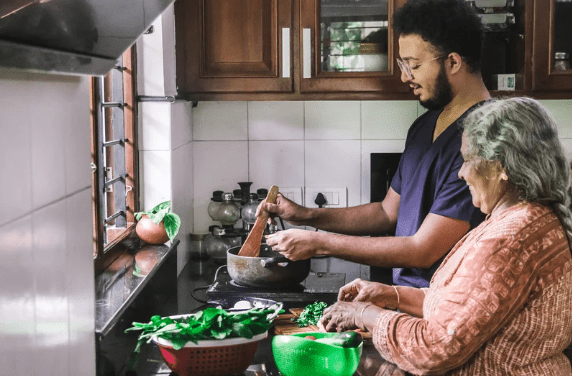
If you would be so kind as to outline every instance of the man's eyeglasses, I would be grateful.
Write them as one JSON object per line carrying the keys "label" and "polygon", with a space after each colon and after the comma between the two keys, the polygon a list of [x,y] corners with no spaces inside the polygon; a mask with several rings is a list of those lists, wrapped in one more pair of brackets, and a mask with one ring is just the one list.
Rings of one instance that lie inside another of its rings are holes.
{"label": "man's eyeglasses", "polygon": [[402,73],[405,73],[408,79],[413,79],[412,69],[416,69],[420,67],[422,64],[436,60],[443,57],[448,55],[441,55],[434,58],[418,63],[414,66],[413,67],[411,66],[406,62],[400,59],[401,58],[396,58],[399,67]]}

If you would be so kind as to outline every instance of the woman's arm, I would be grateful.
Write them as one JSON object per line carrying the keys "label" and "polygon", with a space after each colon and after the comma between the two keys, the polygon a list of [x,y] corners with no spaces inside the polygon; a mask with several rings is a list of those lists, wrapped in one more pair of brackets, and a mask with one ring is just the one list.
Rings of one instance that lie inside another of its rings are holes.
{"label": "woman's arm", "polygon": [[431,316],[427,319],[421,319],[387,310],[380,310],[376,313],[370,306],[364,311],[364,318],[368,321],[366,325],[371,326],[372,315],[376,317],[373,326],[375,346],[385,359],[396,364],[402,369],[413,373],[445,372],[463,364],[521,310],[528,297],[534,281],[533,275],[537,264],[532,256],[525,263],[521,258],[523,250],[519,248],[510,248],[495,239],[481,241],[466,253],[471,255],[470,260],[462,263],[439,293],[439,301]]}

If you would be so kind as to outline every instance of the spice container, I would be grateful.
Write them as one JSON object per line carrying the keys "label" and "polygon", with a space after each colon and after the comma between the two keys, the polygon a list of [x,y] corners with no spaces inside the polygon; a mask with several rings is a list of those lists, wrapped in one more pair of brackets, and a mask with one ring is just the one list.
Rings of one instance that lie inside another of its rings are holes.
{"label": "spice container", "polygon": [[557,52],[555,53],[554,62],[554,70],[562,71],[563,70],[569,70],[570,68],[570,54],[565,52]]}

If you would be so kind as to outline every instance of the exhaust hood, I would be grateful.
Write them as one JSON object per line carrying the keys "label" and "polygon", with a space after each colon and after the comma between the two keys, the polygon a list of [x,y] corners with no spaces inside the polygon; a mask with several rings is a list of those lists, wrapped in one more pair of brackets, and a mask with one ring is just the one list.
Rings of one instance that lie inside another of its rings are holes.
{"label": "exhaust hood", "polygon": [[1,0],[0,5],[0,67],[23,69],[42,72],[81,75],[104,75],[115,65],[117,60],[174,0]]}

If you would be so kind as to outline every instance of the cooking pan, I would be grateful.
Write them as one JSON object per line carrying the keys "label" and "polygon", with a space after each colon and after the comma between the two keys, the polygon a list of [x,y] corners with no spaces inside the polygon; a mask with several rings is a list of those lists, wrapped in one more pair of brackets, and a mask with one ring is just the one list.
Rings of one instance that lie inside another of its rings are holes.
{"label": "cooking pan", "polygon": [[227,252],[227,267],[230,277],[236,282],[246,286],[264,288],[280,288],[298,284],[304,280],[309,275],[311,259],[292,261],[281,255],[266,244],[261,244],[259,257],[238,256],[241,247],[232,247]]}

